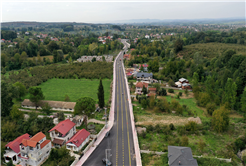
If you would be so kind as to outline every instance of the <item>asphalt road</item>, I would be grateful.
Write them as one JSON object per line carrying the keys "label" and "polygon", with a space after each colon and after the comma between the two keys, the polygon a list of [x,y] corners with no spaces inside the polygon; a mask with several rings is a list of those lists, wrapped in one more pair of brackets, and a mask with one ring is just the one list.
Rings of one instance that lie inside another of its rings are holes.
{"label": "asphalt road", "polygon": [[116,62],[116,81],[115,104],[115,111],[114,124],[110,132],[110,136],[102,140],[102,141],[94,151],[83,165],[84,166],[102,166],[104,165],[102,161],[103,158],[106,158],[106,149],[111,149],[107,151],[107,155],[108,159],[112,162],[112,165],[125,166],[136,166],[135,154],[131,124],[130,117],[128,100],[126,88],[126,84],[124,79],[124,75],[122,67],[123,63],[123,55],[124,51],[121,51],[121,55]]}

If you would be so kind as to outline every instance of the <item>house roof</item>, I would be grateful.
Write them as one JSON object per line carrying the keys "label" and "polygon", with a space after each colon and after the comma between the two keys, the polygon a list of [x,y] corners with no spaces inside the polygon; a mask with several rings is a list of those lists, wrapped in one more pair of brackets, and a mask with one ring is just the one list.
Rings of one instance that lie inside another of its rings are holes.
{"label": "house roof", "polygon": [[146,77],[144,78],[149,77],[153,77],[153,75],[154,74],[150,73],[139,72],[138,74],[137,72],[137,77]]}
{"label": "house roof", "polygon": [[184,78],[180,78],[179,81],[181,82],[188,81],[188,80]]}
{"label": "house roof", "polygon": [[39,142],[39,141],[45,137],[46,137],[45,134],[44,134],[41,132],[38,133],[31,138],[30,140],[33,141]]}
{"label": "house roof", "polygon": [[156,91],[156,88],[148,88],[150,92],[151,91]]}
{"label": "house roof", "polygon": [[[41,107],[45,105],[45,103],[48,103],[50,107],[55,108],[70,109],[74,109],[74,108],[76,104],[76,102],[69,102],[55,101],[41,100],[38,104],[38,106],[42,106]],[[35,107],[35,103],[31,102],[29,99],[25,99],[22,103],[22,105],[27,106],[31,106]]]}
{"label": "house roof", "polygon": [[37,141],[33,141],[25,139],[23,139],[21,143],[23,145],[26,147],[28,146],[32,147],[36,147]]}
{"label": "house roof", "polygon": [[5,145],[5,147],[8,147],[17,153],[21,152],[20,151],[19,145],[20,145],[23,139],[25,139],[29,140],[30,139],[30,135],[27,133],[18,137],[14,140]]}
{"label": "house roof", "polygon": [[71,143],[72,143],[78,147],[83,143],[90,134],[89,132],[84,129],[83,129],[79,131],[69,140],[68,140],[66,144]]}
{"label": "house roof", "polygon": [[193,158],[191,148],[187,147],[173,146],[168,146],[168,154],[169,162],[169,166],[174,166],[179,165],[179,161],[181,165],[198,166],[197,161],[197,160]]}
{"label": "house roof", "polygon": [[49,140],[45,140],[45,141],[41,143],[40,147],[41,149],[46,146],[49,142],[52,142]]}
{"label": "house roof", "polygon": [[62,134],[64,135],[76,125],[76,124],[68,119],[67,119],[63,121],[62,121],[59,123],[48,132],[50,132],[54,130],[56,130]]}
{"label": "house roof", "polygon": [[136,85],[136,87],[144,88],[143,87],[144,85],[147,89],[148,86],[148,83],[140,82],[139,81]]}
{"label": "house roof", "polygon": [[129,72],[125,75],[131,76],[132,74],[133,73]]}
{"label": "house roof", "polygon": [[148,96],[155,96],[157,94],[153,93],[149,93]]}

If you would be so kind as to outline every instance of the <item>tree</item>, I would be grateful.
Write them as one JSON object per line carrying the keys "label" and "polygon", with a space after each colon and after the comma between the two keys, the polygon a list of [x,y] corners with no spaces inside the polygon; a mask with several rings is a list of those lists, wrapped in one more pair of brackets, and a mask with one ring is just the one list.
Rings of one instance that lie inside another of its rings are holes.
{"label": "tree", "polygon": [[196,86],[198,86],[199,78],[199,77],[198,73],[194,72],[193,77],[193,84],[194,88]]}
{"label": "tree", "polygon": [[149,107],[152,109],[155,105],[155,97],[154,96],[150,96],[149,103]]}
{"label": "tree", "polygon": [[234,109],[234,106],[236,102],[237,86],[235,82],[232,82],[234,81],[230,78],[228,78],[225,88],[224,93],[223,103],[227,103],[225,102],[229,103],[229,107],[232,109]]}
{"label": "tree", "polygon": [[59,122],[65,120],[65,117],[63,112],[59,112],[57,113],[58,117],[58,120]]}
{"label": "tree", "polygon": [[45,99],[45,98],[44,96],[41,88],[36,86],[34,86],[29,89],[30,97],[30,101],[34,102],[36,107],[37,110],[38,103],[39,101]]}
{"label": "tree", "polygon": [[66,93],[64,100],[64,101],[69,102],[70,102],[70,99],[68,95]]}
{"label": "tree", "polygon": [[156,93],[159,94],[160,88],[160,84],[159,83],[156,83],[152,85],[156,88]]}
{"label": "tree", "polygon": [[163,99],[158,101],[157,103],[157,107],[163,112],[169,112],[170,106],[169,108],[169,104],[165,98]]}
{"label": "tree", "polygon": [[146,89],[145,85],[143,85],[142,91],[145,96],[147,93],[147,87]]}
{"label": "tree", "polygon": [[15,105],[11,108],[13,109],[10,111],[10,115],[13,120],[23,119],[24,117],[24,116],[23,112],[19,111],[18,107]]}
{"label": "tree", "polygon": [[95,53],[95,51],[98,47],[97,43],[93,43],[89,45],[89,51],[92,52],[90,53],[94,55]]}
{"label": "tree", "polygon": [[19,99],[20,99],[26,95],[26,91],[27,91],[25,86],[21,83],[20,82],[16,82],[14,85],[15,88],[16,86],[18,93],[18,95],[17,95]]}
{"label": "tree", "polygon": [[79,98],[76,102],[74,114],[77,115],[75,114],[80,114],[85,115],[85,121],[86,131],[87,129],[87,119],[93,115],[92,113],[95,111],[95,105],[96,103],[92,98],[88,97],[81,97],[83,98]]}
{"label": "tree", "polygon": [[175,85],[174,81],[171,79],[168,81],[168,84],[170,87],[174,87]]}
{"label": "tree", "polygon": [[92,62],[95,62],[96,60],[96,58],[94,56],[92,59]]}
{"label": "tree", "polygon": [[162,88],[161,89],[159,93],[160,96],[166,96],[167,94],[166,89]]}
{"label": "tree", "polygon": [[168,89],[169,94],[170,93],[174,93],[174,90],[172,89]]}
{"label": "tree", "polygon": [[246,113],[246,88],[245,86],[244,91],[241,98],[241,109],[244,113],[245,115]]}
{"label": "tree", "polygon": [[186,95],[187,97],[189,93],[188,89],[185,89],[185,92],[184,92]]}
{"label": "tree", "polygon": [[98,89],[98,95],[97,93],[98,97],[98,103],[100,108],[103,108],[105,106],[104,95],[104,90],[102,82],[102,79],[100,79],[100,81]]}
{"label": "tree", "polygon": [[58,53],[55,49],[53,52],[53,62],[56,63],[58,62]]}
{"label": "tree", "polygon": [[147,100],[146,99],[142,99],[141,101],[141,105],[145,110],[147,108],[148,104]]}
{"label": "tree", "polygon": [[213,112],[212,119],[212,123],[213,127],[216,131],[220,133],[221,132],[225,131],[228,128],[229,124],[229,111],[224,107],[226,106],[221,106],[221,107]]}
{"label": "tree", "polygon": [[48,103],[44,103],[46,104],[43,106],[41,111],[46,114],[49,115],[51,114],[51,108]]}
{"label": "tree", "polygon": [[184,46],[183,40],[179,39],[177,39],[174,44],[174,49],[176,53],[177,53],[183,49],[183,44]]}
{"label": "tree", "polygon": [[13,95],[11,89],[13,88],[4,81],[1,81],[1,116],[4,117],[9,116],[12,105],[14,104],[12,100],[13,100]]}

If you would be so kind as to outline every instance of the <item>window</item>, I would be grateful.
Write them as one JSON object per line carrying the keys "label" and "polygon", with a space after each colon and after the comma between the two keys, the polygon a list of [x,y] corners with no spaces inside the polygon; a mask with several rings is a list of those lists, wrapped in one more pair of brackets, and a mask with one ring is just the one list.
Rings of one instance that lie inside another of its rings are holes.
{"label": "window", "polygon": [[32,152],[33,148],[33,147],[29,147],[29,148]]}
{"label": "window", "polygon": [[42,154],[41,150],[39,153],[38,151],[38,155],[41,155]]}
{"label": "window", "polygon": [[39,149],[39,145],[37,145],[37,149]]}
{"label": "window", "polygon": [[49,152],[50,151],[45,152],[48,154]]}
{"label": "window", "polygon": [[24,146],[21,146],[21,149],[24,150],[25,150]]}
{"label": "window", "polygon": [[40,142],[41,144],[43,142],[43,138]]}

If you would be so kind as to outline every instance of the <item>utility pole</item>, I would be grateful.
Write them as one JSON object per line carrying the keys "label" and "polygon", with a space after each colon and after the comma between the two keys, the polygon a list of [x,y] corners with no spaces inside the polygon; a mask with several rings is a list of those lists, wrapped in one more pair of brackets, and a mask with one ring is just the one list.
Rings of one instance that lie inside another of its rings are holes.
{"label": "utility pole", "polygon": [[104,106],[105,112],[105,127],[107,130],[107,111],[106,113],[107,108],[105,107]]}
{"label": "utility pole", "polygon": [[[106,157],[106,162],[106,166],[108,166],[108,162],[107,161],[111,161],[109,160],[108,160],[107,156],[108,158],[107,154],[107,150],[111,151],[111,149],[105,149]],[[109,157],[112,156],[110,153]]]}

